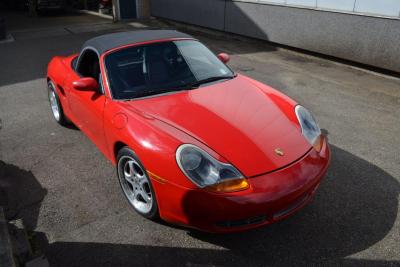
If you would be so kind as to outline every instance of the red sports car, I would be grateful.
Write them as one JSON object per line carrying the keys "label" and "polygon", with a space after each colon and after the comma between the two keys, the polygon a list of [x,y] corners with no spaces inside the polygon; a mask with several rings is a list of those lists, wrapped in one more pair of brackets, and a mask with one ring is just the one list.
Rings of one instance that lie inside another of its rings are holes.
{"label": "red sports car", "polygon": [[72,122],[93,141],[106,157],[116,166],[117,174],[122,190],[130,204],[139,214],[151,219],[160,217],[167,222],[184,225],[211,232],[228,232],[244,230],[272,223],[295,213],[311,200],[328,168],[330,155],[328,143],[310,112],[283,94],[266,85],[234,72],[226,64],[230,57],[223,53],[216,56],[199,41],[186,34],[170,30],[150,30],[109,34],[90,39],[84,45],[80,53],[66,57],[54,57],[48,65],[48,93],[51,109],[56,121],[62,125]]}

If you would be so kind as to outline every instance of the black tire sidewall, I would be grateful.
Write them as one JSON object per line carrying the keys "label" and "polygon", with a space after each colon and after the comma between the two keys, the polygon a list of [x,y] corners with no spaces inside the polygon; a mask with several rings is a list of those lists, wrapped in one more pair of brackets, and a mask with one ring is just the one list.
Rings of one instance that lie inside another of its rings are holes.
{"label": "black tire sidewall", "polygon": [[[131,207],[139,214],[148,219],[155,220],[159,218],[158,205],[158,204],[155,192],[153,187],[152,182],[147,173],[146,169],[136,154],[131,149],[127,147],[122,147],[124,148],[120,149],[117,155],[117,165],[116,167],[117,177],[123,194],[126,199]],[[119,174],[119,163],[122,156],[128,156],[133,158],[140,166],[144,171],[144,173],[146,176],[149,182],[149,186],[153,197],[153,202],[151,210],[147,213],[143,213],[136,209],[129,201],[123,190]]]}

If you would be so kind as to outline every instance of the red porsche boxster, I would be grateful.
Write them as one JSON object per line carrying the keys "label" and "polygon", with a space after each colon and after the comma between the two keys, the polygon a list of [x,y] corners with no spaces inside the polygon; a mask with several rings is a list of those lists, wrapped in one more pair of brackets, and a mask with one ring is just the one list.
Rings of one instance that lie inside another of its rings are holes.
{"label": "red porsche boxster", "polygon": [[226,64],[230,57],[223,53],[216,56],[199,41],[186,34],[170,30],[149,30],[108,34],[87,40],[80,53],[65,57],[55,56],[49,64],[47,77],[49,101],[55,120],[62,125],[72,122],[93,141],[105,156],[116,166],[117,174],[122,190],[131,206],[140,214],[151,219],[160,218],[171,223],[188,226],[211,232],[228,232],[244,230],[272,223],[290,216],[310,202],[327,170],[330,159],[330,152],[326,137],[322,133],[311,113],[305,108],[271,87],[234,72]]}

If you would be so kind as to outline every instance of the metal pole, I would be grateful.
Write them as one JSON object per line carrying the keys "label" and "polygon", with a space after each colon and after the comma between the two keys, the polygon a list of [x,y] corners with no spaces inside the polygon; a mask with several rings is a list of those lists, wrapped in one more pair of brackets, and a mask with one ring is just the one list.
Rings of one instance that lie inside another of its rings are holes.
{"label": "metal pole", "polygon": [[120,20],[119,11],[119,0],[112,0],[112,11],[113,21],[116,22]]}
{"label": "metal pole", "polygon": [[37,0],[29,0],[29,15],[33,17],[37,16]]}
{"label": "metal pole", "polygon": [[[0,40],[6,39],[6,35],[5,20],[4,18],[0,17]],[[0,130],[1,128],[1,119],[0,121]]]}

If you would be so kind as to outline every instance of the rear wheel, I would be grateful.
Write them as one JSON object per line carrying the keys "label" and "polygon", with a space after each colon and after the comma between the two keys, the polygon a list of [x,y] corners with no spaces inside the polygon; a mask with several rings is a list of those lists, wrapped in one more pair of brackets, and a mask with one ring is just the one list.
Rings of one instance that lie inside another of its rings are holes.
{"label": "rear wheel", "polygon": [[64,114],[59,98],[55,89],[55,87],[52,81],[48,81],[48,96],[52,113],[54,118],[59,124],[64,126],[68,124],[67,120]]}
{"label": "rear wheel", "polygon": [[130,148],[124,146],[118,153],[117,173],[122,190],[129,203],[134,209],[137,212],[141,215],[149,219],[158,219],[158,206],[154,191],[150,180],[144,167],[138,158]]}

